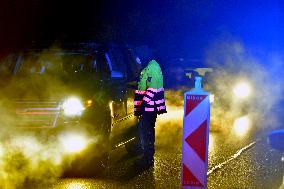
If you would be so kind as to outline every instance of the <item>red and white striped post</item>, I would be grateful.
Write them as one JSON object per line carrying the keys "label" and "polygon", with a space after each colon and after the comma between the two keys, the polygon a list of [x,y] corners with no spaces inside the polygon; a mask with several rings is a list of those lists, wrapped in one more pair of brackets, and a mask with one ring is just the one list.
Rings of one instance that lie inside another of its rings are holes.
{"label": "red and white striped post", "polygon": [[207,187],[207,180],[208,158],[209,127],[210,123],[210,94],[201,88],[201,77],[195,77],[195,87],[193,90],[189,91],[184,94],[184,114],[183,127],[182,150],[182,165],[181,184],[184,189],[202,189]]}

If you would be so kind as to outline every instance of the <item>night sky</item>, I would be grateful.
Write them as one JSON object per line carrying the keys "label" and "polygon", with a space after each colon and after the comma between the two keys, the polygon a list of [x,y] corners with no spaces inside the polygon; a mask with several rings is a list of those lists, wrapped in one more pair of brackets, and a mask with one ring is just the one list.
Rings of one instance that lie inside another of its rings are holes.
{"label": "night sky", "polygon": [[284,10],[281,1],[272,0],[270,1],[229,1],[215,0],[211,1],[207,0],[202,1],[184,0],[136,1],[129,0],[113,1],[108,0],[86,1],[82,0],[78,1],[32,0],[11,0],[9,1],[1,1],[0,8],[0,48],[1,52],[7,52],[29,48],[33,42],[49,45],[56,41],[63,42],[76,42],[92,40],[100,43],[113,41],[121,43],[126,43],[136,45],[147,45],[156,50],[159,55],[170,59],[180,57],[195,60],[203,60],[205,51],[208,47],[217,40],[222,39],[227,40],[237,40],[241,42],[248,48],[254,51],[269,52],[283,52],[284,42]]}

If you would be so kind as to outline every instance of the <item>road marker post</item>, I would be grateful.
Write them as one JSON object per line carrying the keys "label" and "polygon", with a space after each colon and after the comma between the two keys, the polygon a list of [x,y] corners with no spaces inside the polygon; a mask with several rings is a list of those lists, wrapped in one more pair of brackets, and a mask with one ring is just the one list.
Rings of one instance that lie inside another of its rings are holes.
{"label": "road marker post", "polygon": [[184,93],[184,111],[183,126],[182,149],[182,165],[181,182],[182,188],[187,189],[202,189],[207,187],[207,180],[208,158],[209,129],[210,121],[210,94],[202,89],[201,84],[202,77],[195,77],[195,88],[189,91]]}

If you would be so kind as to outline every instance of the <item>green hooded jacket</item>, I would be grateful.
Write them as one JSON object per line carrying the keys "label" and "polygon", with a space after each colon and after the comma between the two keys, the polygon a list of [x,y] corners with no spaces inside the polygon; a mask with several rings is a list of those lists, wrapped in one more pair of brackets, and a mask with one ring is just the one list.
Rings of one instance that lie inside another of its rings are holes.
{"label": "green hooded jacket", "polygon": [[138,84],[138,90],[146,90],[149,88],[151,88],[158,89],[163,87],[163,75],[161,69],[159,65],[155,60],[151,60],[148,64],[147,67],[142,70],[140,76],[140,80]]}

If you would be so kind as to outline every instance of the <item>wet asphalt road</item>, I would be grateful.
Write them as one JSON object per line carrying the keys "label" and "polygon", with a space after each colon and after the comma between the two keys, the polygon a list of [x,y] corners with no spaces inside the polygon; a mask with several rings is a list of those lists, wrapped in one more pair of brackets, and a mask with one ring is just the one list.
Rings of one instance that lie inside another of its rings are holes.
{"label": "wet asphalt road", "polygon": [[[278,189],[281,185],[283,181],[284,169],[284,159],[281,153],[268,146],[266,140],[265,133],[261,135],[252,130],[241,136],[236,136],[232,133],[210,132],[209,156],[208,179],[208,188],[237,188]],[[49,185],[37,185],[31,184],[25,188],[74,189],[109,188],[180,188],[181,154],[181,144],[182,124],[181,120],[167,119],[159,118],[156,130],[156,145],[155,164],[154,168],[146,171],[140,171],[134,170],[132,165],[136,158],[128,155],[123,147],[115,150],[111,153],[109,168],[99,176],[95,178],[79,178],[58,179],[57,182]]]}

